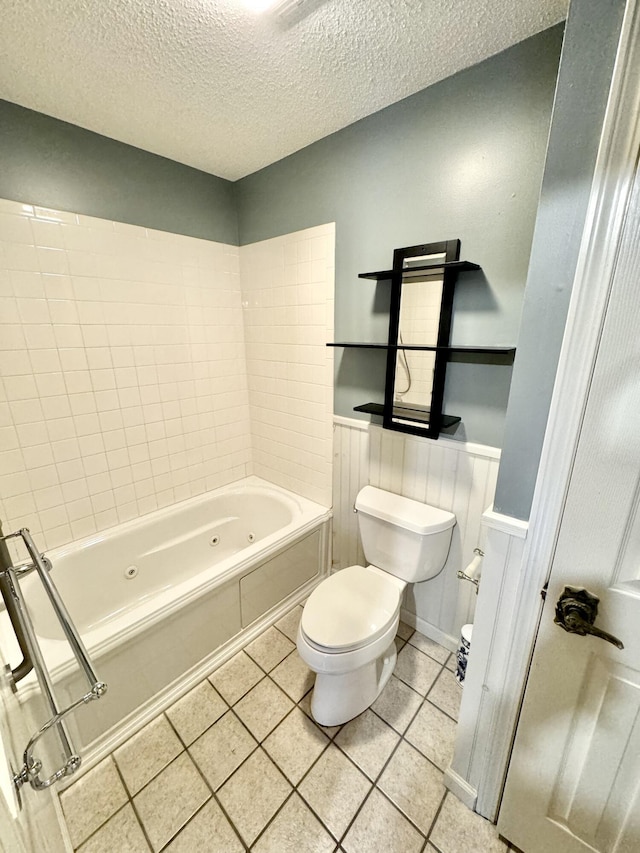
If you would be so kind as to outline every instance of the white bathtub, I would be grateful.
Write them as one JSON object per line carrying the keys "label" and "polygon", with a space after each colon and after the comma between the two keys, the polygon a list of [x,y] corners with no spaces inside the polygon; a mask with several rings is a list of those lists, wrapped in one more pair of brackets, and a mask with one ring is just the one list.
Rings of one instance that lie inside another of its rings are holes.
{"label": "white bathtub", "polygon": [[[100,534],[47,553],[53,564],[52,575],[91,656],[98,674],[110,687],[105,697],[79,710],[69,725],[76,746],[84,749],[101,741],[110,748],[176,697],[305,594],[328,570],[330,510],[253,476],[226,487],[158,511]],[[59,703],[71,702],[86,690],[36,574],[32,572],[21,583],[48,666],[53,673]]]}

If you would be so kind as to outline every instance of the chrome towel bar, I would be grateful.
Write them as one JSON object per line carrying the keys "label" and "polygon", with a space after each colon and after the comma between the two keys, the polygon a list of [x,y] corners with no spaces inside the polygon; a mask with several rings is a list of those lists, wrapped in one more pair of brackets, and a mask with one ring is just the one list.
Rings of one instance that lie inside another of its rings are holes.
{"label": "chrome towel bar", "polygon": [[[5,560],[0,568],[0,579],[3,584],[3,596],[8,589],[12,603],[11,619],[18,638],[22,637],[21,649],[28,652],[29,662],[35,671],[45,700],[52,716],[30,739],[23,753],[23,766],[12,778],[17,789],[27,782],[37,790],[47,788],[62,778],[76,771],[82,762],[73,746],[63,719],[80,706],[104,695],[108,686],[99,679],[79,634],[49,573],[50,563],[38,550],[27,527],[0,537],[2,543],[13,538],[21,538],[32,562],[32,567],[38,575],[75,657],[89,684],[89,691],[63,709],[58,708],[55,696],[53,682],[38,643],[34,627],[18,582],[18,577],[26,571],[27,567],[15,567]],[[39,778],[42,763],[33,756],[33,748],[43,735],[55,726],[63,751],[65,764],[45,780]],[[19,625],[13,622],[17,618]]]}

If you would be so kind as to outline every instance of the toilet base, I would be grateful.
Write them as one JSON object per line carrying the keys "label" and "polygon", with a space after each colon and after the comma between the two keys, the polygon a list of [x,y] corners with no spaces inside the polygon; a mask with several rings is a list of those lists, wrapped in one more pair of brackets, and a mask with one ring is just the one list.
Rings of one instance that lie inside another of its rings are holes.
{"label": "toilet base", "polygon": [[371,662],[353,671],[342,674],[317,673],[311,701],[311,715],[320,725],[329,726],[341,725],[359,715],[371,705],[381,693],[394,670],[397,658],[396,641],[392,641],[383,655]]}

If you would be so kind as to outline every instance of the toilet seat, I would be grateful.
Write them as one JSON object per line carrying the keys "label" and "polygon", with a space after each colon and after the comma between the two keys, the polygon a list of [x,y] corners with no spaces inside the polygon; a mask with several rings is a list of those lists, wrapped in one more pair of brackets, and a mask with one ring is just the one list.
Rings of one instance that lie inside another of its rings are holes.
{"label": "toilet seat", "polygon": [[318,651],[337,654],[359,649],[374,642],[383,636],[398,616],[405,582],[375,567],[354,565],[340,571],[323,581],[312,593],[305,605],[300,625],[301,631],[308,644]]}

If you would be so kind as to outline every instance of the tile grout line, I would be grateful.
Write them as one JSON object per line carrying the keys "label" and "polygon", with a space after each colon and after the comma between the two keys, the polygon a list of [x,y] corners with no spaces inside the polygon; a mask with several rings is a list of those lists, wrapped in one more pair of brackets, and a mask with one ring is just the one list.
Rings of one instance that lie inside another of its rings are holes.
{"label": "tile grout line", "polygon": [[[296,701],[272,676],[273,671],[295,653],[295,646],[268,670],[250,655],[245,648],[238,651],[245,653],[250,660],[264,675],[231,705],[211,680],[217,669],[204,677],[200,683],[208,682],[225,707],[224,712],[188,745],[167,715],[168,708],[157,716],[164,716],[182,748],[179,754],[166,764],[133,795],[129,791],[113,753],[111,757],[128,800],[88,836],[83,840],[83,844],[105,826],[108,821],[131,803],[136,819],[151,850],[152,846],[134,803],[134,798],[181,756],[186,753],[210,793],[207,799],[160,849],[164,849],[180,835],[213,798],[245,850],[249,850],[265,833],[294,795],[298,795],[305,806],[337,845],[336,852],[376,788],[394,810],[398,812],[425,840],[420,850],[425,850],[431,833],[439,815],[447,792],[444,793],[428,832],[426,835],[378,785],[383,775],[403,741],[416,751],[436,769],[439,774],[443,772],[432,760],[406,739],[406,735],[420,712],[427,702],[455,723],[455,719],[428,698],[444,671],[451,654],[443,661],[438,661],[408,641],[403,642],[399,652],[408,644],[415,650],[439,665],[438,673],[424,696],[411,685],[398,676],[398,681],[420,697],[420,703],[402,732],[398,732],[381,714],[370,708],[375,717],[399,739],[373,780],[369,777],[336,740],[346,724],[340,725],[331,736],[300,706],[313,690],[313,685]],[[244,842],[238,829],[227,813],[190,750],[193,745],[231,711],[235,719],[256,743],[248,755],[217,787],[222,788],[259,749],[292,788],[250,845]],[[332,833],[298,789],[332,744],[336,745],[339,751],[369,783],[369,789],[342,835],[338,838]],[[327,739],[321,751],[294,785],[264,746],[266,741],[297,708]],[[267,677],[271,682],[293,705],[263,738],[259,740],[246,725],[235,708],[244,698],[262,682]],[[292,642],[275,624],[273,626],[283,638]]]}
{"label": "tile grout line", "polygon": [[129,799],[129,802],[150,850],[153,851],[154,849],[146,829],[133,800],[133,797],[130,793],[119,766],[114,755],[112,759],[119,777]]}
{"label": "tile grout line", "polygon": [[[188,755],[190,759],[204,783],[210,792],[210,796],[172,837],[163,847],[164,850],[192,821],[207,804],[213,799],[220,809],[246,851],[248,848],[241,837],[234,823],[230,818],[212,787],[209,783],[195,758],[191,754],[187,745],[185,744],[184,752]],[[171,725],[179,739],[184,743],[184,741],[169,719],[169,724]],[[217,719],[220,720],[226,713],[226,712]],[[255,750],[250,753],[252,755]],[[196,738],[193,743],[198,739]]]}

